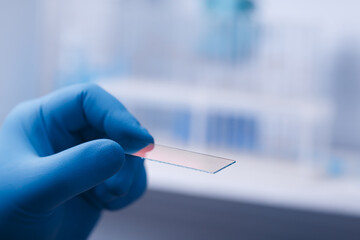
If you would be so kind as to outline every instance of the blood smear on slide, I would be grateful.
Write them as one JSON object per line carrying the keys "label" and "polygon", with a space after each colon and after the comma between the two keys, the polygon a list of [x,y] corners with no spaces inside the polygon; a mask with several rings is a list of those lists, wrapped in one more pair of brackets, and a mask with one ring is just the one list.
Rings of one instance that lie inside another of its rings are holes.
{"label": "blood smear on slide", "polygon": [[193,152],[175,148],[161,145],[157,144],[149,144],[148,146],[138,152],[131,154],[148,160],[155,161],[181,167],[197,170],[209,173],[216,173],[229,166],[235,163],[236,161],[229,159],[214,156]]}

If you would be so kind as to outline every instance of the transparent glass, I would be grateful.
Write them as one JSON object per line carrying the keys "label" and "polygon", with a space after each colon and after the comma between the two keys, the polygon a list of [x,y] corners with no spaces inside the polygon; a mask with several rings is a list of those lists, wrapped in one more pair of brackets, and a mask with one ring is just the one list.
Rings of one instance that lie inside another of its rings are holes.
{"label": "transparent glass", "polygon": [[219,157],[198,153],[175,148],[161,145],[157,144],[150,144],[145,148],[136,153],[131,154],[145,159],[173,165],[201,171],[214,174],[235,163],[236,161]]}

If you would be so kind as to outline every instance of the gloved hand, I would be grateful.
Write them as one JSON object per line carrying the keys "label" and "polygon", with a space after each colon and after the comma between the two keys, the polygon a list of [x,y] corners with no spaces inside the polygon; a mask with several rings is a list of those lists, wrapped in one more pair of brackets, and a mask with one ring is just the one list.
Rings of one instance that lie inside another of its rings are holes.
{"label": "gloved hand", "polygon": [[78,85],[55,92],[43,98],[24,103],[15,108],[6,119],[0,132],[0,239],[85,239],[89,234],[99,218],[102,209],[116,210],[125,207],[140,197],[146,188],[146,174],[142,159],[123,154],[125,152],[134,152],[153,142],[153,138],[125,108],[120,102],[96,85]]}

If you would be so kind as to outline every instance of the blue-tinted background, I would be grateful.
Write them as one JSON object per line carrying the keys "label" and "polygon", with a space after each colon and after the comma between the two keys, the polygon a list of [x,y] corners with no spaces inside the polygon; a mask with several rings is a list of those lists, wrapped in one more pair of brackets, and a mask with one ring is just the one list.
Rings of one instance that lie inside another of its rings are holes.
{"label": "blue-tinted background", "polygon": [[[198,208],[198,201],[210,201],[204,211],[210,215],[217,201],[230,201],[235,204],[248,203],[310,211],[309,220],[313,211],[356,217],[360,216],[360,154],[360,36],[358,10],[360,3],[355,0],[334,1],[330,0],[301,1],[271,0],[121,0],[35,0],[25,1],[0,1],[0,121],[20,101],[39,96],[67,85],[84,82],[96,82],[120,99],[153,135],[158,143],[236,159],[239,163],[217,175],[208,175],[147,162],[150,189],[156,193],[147,199],[156,203],[158,190],[176,202],[176,198],[168,193],[187,194],[192,207]],[[337,230],[345,232],[354,230],[351,224],[357,222],[356,218],[348,220],[335,217],[336,224],[348,226]],[[179,212],[171,214],[164,210],[163,220],[168,222],[185,216]],[[104,225],[100,225],[93,238],[105,239]],[[224,219],[231,213],[217,209],[214,218]],[[142,204],[133,210],[125,214],[141,217]],[[187,230],[179,223],[171,228],[174,232]],[[232,222],[243,223],[241,211]],[[324,218],[319,217],[322,227],[331,228]],[[294,231],[301,231],[301,223],[294,223]],[[247,239],[264,239],[254,236],[250,232]],[[267,209],[260,209],[259,216],[264,216]],[[281,229],[275,229],[280,232],[273,239],[281,239]],[[119,212],[119,224],[124,221]],[[229,224],[219,220],[220,226]],[[204,227],[200,221],[194,226]],[[151,211],[147,216],[156,218]],[[291,218],[292,212],[283,219]],[[273,224],[265,221],[262,225]],[[173,207],[185,207],[180,204]]]}

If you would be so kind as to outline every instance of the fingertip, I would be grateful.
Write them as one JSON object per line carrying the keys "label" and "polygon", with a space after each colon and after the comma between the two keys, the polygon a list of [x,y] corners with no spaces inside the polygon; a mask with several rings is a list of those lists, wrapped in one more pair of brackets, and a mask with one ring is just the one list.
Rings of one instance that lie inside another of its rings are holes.
{"label": "fingertip", "polygon": [[151,144],[149,143],[154,143],[154,139],[153,137],[146,128],[141,127],[140,133],[141,131],[141,137],[143,141],[143,142],[147,143]]}
{"label": "fingertip", "polygon": [[138,128],[128,129],[127,138],[120,142],[121,145],[124,149],[126,153],[131,154],[137,152],[142,149],[148,146],[149,144],[154,143],[154,139],[146,129],[142,127],[136,127]]}
{"label": "fingertip", "polygon": [[123,128],[124,126],[125,133],[129,138],[141,140],[141,141],[146,142],[153,141],[153,137],[152,136],[147,129],[141,126],[142,125],[128,124],[124,124]]}

